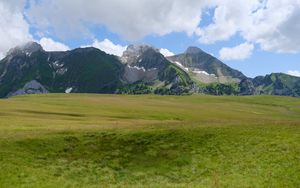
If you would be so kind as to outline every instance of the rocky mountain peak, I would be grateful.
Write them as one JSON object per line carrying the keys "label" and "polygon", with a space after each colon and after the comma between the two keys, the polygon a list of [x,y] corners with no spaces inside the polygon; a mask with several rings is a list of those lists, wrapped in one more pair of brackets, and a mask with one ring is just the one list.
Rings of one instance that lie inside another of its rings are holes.
{"label": "rocky mountain peak", "polygon": [[134,53],[139,54],[143,53],[148,50],[151,49],[152,49],[158,52],[159,50],[155,48],[152,46],[145,44],[141,45],[129,45],[126,50],[125,52],[130,53]]}
{"label": "rocky mountain peak", "polygon": [[18,53],[22,53],[29,54],[39,51],[43,51],[43,49],[41,45],[35,42],[31,41],[32,42],[28,42],[24,44],[18,46],[14,48],[10,49],[7,55],[13,55]]}
{"label": "rocky mountain peak", "polygon": [[122,62],[126,64],[130,64],[137,61],[139,58],[141,56],[146,52],[150,50],[154,51],[159,53],[159,50],[149,45],[129,45],[125,51],[124,51],[122,56],[121,58]]}
{"label": "rocky mountain peak", "polygon": [[187,54],[197,54],[203,52],[200,48],[193,46],[190,47],[189,46],[185,52]]}

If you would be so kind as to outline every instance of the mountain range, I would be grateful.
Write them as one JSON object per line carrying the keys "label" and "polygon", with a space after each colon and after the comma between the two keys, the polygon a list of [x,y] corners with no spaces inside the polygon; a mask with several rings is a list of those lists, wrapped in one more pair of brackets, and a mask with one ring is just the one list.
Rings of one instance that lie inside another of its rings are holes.
{"label": "mountain range", "polygon": [[5,58],[0,61],[0,97],[3,98],[22,94],[43,93],[106,93],[129,94],[147,94],[151,93],[160,94],[174,94],[178,95],[194,93],[201,93],[217,95],[257,95],[261,94],[295,96],[300,96],[300,78],[281,73],[273,73],[269,75],[249,78],[239,71],[231,68],[216,58],[196,47],[190,47],[183,53],[169,57],[165,57],[160,53],[158,49],[148,45],[129,45],[121,57],[110,55],[98,49],[92,47],[84,48],[78,48],[73,50],[61,52],[48,52],[43,49],[40,44],[34,42],[30,42],[23,45],[15,47],[8,52]]}

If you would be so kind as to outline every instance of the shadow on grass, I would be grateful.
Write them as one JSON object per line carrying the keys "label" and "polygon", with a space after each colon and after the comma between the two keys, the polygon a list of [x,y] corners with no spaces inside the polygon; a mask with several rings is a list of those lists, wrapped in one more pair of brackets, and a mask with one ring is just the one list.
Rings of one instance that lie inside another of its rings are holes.
{"label": "shadow on grass", "polygon": [[30,114],[45,115],[63,116],[72,117],[85,117],[85,115],[81,114],[74,113],[70,113],[56,112],[45,112],[41,111],[29,110],[17,110],[18,112]]}

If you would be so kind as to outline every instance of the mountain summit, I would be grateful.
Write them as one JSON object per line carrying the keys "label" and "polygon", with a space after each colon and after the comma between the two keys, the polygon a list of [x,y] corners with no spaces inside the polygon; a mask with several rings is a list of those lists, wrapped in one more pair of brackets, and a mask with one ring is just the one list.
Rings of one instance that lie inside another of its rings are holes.
{"label": "mountain summit", "polygon": [[129,45],[125,51],[124,51],[122,56],[121,58],[123,63],[128,64],[135,64],[141,56],[142,55],[147,51],[151,50],[152,51],[158,52],[158,49],[156,49],[153,47],[149,45]]}
{"label": "mountain summit", "polygon": [[43,51],[43,49],[41,45],[35,42],[28,42],[24,44],[16,47],[10,50],[9,51],[7,55],[13,55],[17,53],[20,53],[31,54],[38,51]]}
{"label": "mountain summit", "polygon": [[189,47],[188,47],[185,52],[185,54],[194,54],[203,53],[203,52],[200,48],[193,46]]}
{"label": "mountain summit", "polygon": [[189,47],[184,53],[173,56],[168,58],[169,60],[183,68],[189,73],[191,77],[200,82],[207,83],[212,83],[216,82],[225,83],[236,83],[247,77],[240,72],[231,68],[216,58],[209,54],[196,47]]}

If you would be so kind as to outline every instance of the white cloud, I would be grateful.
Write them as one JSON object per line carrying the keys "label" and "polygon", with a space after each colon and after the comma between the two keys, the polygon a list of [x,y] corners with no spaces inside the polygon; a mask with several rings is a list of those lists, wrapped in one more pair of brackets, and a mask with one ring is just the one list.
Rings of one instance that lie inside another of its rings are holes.
{"label": "white cloud", "polygon": [[254,45],[252,44],[247,43],[243,43],[239,45],[231,48],[223,48],[219,51],[220,59],[225,60],[243,60],[249,58],[252,54],[253,48],[254,50]]}
{"label": "white cloud", "polygon": [[295,53],[300,51],[300,38],[297,36],[300,31],[300,26],[299,22],[300,16],[300,0],[268,0],[262,8],[258,9],[255,13],[251,15],[252,21],[247,27],[243,28],[241,33],[246,40],[255,42],[260,44],[262,50],[288,53]]}
{"label": "white cloud", "polygon": [[288,53],[295,53],[300,52],[300,39],[298,34],[300,31],[300,0],[242,0],[244,1],[236,0],[213,0],[211,6],[215,8],[213,21],[214,22],[203,28],[198,28],[195,33],[200,36],[200,42],[205,43],[213,43],[218,41],[227,40],[238,33],[241,36],[247,41],[253,43],[258,43],[263,50],[270,51]]}
{"label": "white cloud", "polygon": [[39,42],[45,51],[65,51],[70,50],[70,48],[64,44],[55,41],[50,38],[45,38],[45,37],[41,39],[40,40]]}
{"label": "white cloud", "polygon": [[167,49],[163,48],[161,48],[160,51],[160,53],[164,55],[165,57],[172,56],[175,54]]}
{"label": "white cloud", "polygon": [[210,0],[154,0],[131,0],[127,1],[121,0],[111,0],[107,1],[91,0],[88,1],[84,0],[72,0],[71,4],[69,0],[45,0],[41,1],[33,0],[27,12],[28,18],[36,27],[45,31],[53,30],[54,32],[62,37],[66,37],[78,35],[89,35],[90,31],[87,29],[89,25],[98,25],[105,26],[111,31],[119,34],[129,40],[137,40],[142,38],[145,36],[153,34],[161,36],[173,32],[185,32],[190,35],[193,34],[199,23],[201,18],[201,10]]}
{"label": "white cloud", "polygon": [[237,0],[212,0],[211,6],[216,9],[214,11],[213,22],[207,26],[203,28],[198,28],[197,33],[200,37],[200,42],[207,44],[210,44],[218,41],[227,40],[243,28],[250,24],[251,20],[249,14],[257,9],[259,5],[259,0],[241,0],[243,1]]}
{"label": "white cloud", "polygon": [[22,44],[31,40],[32,38],[29,32],[29,26],[25,20],[22,12],[23,10],[24,5],[23,1],[8,1],[0,0],[0,26],[1,24],[0,31],[0,54],[4,55],[9,49],[21,44]]}
{"label": "white cloud", "polygon": [[298,77],[300,77],[300,71],[295,70],[291,70],[287,72],[287,74]]}
{"label": "white cloud", "polygon": [[126,50],[127,46],[123,46],[118,44],[115,44],[108,39],[104,39],[103,41],[94,40],[94,41],[91,45],[81,46],[84,47],[89,47],[89,46],[97,48],[109,54],[115,55],[118,56],[122,56],[123,52]]}

